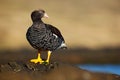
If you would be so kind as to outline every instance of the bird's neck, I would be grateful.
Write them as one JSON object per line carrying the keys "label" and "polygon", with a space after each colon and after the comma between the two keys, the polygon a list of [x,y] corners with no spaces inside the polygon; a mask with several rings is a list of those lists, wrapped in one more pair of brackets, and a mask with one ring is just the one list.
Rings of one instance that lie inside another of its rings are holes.
{"label": "bird's neck", "polygon": [[40,28],[44,28],[45,26],[44,22],[41,20],[37,21],[33,21],[33,24],[37,26],[35,26],[33,27]]}
{"label": "bird's neck", "polygon": [[32,21],[34,22],[32,23],[41,23],[42,24],[43,23],[42,19],[36,19]]}

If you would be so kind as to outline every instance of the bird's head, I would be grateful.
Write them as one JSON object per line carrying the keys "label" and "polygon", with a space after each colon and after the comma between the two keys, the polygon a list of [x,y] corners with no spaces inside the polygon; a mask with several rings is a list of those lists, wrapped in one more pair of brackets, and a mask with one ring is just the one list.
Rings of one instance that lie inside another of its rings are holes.
{"label": "bird's head", "polygon": [[44,10],[40,9],[39,10],[35,10],[31,13],[31,17],[33,21],[38,21],[42,19],[40,18],[48,18],[48,16],[45,12]]}

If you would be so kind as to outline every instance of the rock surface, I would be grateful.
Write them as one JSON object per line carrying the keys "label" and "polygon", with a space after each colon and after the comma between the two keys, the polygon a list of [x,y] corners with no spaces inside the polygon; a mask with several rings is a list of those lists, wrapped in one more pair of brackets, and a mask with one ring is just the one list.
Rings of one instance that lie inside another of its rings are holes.
{"label": "rock surface", "polygon": [[62,63],[56,63],[58,62],[50,63],[49,65],[33,64],[35,63],[25,62],[8,62],[10,63],[1,64],[0,67],[0,80],[120,80],[120,76],[118,75],[103,73],[98,73],[92,72],[78,68],[76,66],[68,64]]}

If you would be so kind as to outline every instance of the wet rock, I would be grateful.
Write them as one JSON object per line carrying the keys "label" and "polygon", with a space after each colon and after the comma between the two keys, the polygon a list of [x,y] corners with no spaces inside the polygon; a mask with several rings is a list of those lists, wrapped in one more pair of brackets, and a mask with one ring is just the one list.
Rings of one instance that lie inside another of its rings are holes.
{"label": "wet rock", "polygon": [[28,62],[8,62],[10,63],[2,64],[0,66],[0,80],[120,80],[120,76],[119,75],[104,73],[98,73],[92,72],[78,68],[75,66],[69,64],[59,63],[57,62],[53,62],[48,65],[40,64],[36,64]]}

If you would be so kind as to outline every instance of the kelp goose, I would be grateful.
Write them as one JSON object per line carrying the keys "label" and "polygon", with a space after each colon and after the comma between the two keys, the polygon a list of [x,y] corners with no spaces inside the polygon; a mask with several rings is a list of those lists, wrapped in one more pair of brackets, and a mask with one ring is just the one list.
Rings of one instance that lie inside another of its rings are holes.
{"label": "kelp goose", "polygon": [[[50,54],[51,56],[52,51],[57,50],[55,49],[65,48],[63,49],[67,48],[65,42],[65,41],[62,35],[61,36],[61,32],[55,27],[49,24],[44,23],[42,20],[42,18],[48,18],[48,16],[45,12],[44,10],[40,9],[38,10],[34,10],[31,14],[31,18],[33,22],[32,26],[28,28],[26,35],[26,37],[28,41],[32,47],[38,50],[38,55],[37,59],[31,59],[30,62],[38,63],[42,64],[45,63],[49,64]],[[41,51],[47,51],[48,53],[48,55],[47,60],[43,61],[40,56]]]}

